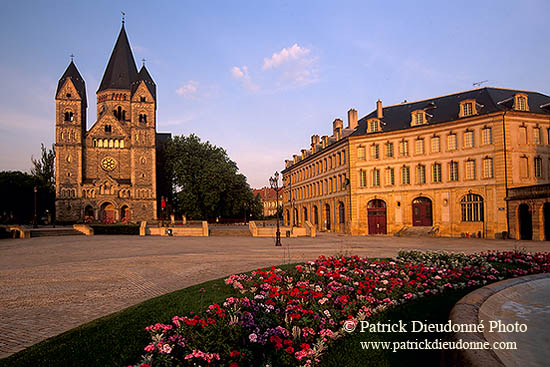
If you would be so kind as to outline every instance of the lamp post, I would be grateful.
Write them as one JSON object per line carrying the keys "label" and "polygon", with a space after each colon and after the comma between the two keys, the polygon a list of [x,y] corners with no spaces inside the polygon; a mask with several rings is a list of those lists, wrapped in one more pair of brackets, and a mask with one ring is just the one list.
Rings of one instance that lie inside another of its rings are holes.
{"label": "lamp post", "polygon": [[34,214],[33,223],[33,227],[36,228],[38,227],[37,220],[37,186],[34,186]]}
{"label": "lamp post", "polygon": [[277,227],[276,234],[276,239],[275,246],[282,246],[280,239],[279,213],[278,211],[279,205],[279,191],[280,189],[278,184],[279,182],[279,173],[276,171],[274,175],[269,180],[271,188],[275,190],[276,194],[276,223]]}

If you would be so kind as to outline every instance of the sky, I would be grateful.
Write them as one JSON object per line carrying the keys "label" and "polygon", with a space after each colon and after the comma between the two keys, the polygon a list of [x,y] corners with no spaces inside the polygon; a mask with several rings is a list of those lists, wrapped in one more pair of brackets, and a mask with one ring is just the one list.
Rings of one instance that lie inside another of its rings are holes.
{"label": "sky", "polygon": [[86,82],[88,103],[88,129],[95,123],[96,92],[121,27],[121,10],[126,14],[126,31],[139,69],[143,59],[157,86],[157,131],[181,135],[196,134],[204,141],[223,147],[253,188],[267,186],[270,175],[284,168],[284,160],[310,146],[311,134],[331,135],[334,118],[341,118],[347,126],[347,110],[355,107],[360,118],[375,109],[378,98],[386,105],[434,97],[475,88],[472,83],[486,81],[481,85],[535,91],[550,95],[549,50],[548,46],[550,1],[307,1],[54,1],[3,1],[0,24],[0,170],[31,170],[31,156],[39,157],[41,142],[50,147],[55,139],[55,92],[57,83],[70,61],[70,54]]}

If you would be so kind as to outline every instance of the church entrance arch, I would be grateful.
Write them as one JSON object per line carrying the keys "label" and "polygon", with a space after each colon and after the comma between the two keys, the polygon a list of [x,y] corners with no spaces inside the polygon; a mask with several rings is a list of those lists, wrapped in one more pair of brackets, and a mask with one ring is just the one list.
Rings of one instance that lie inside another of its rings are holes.
{"label": "church entrance arch", "polygon": [[425,197],[419,197],[414,199],[412,204],[413,214],[413,226],[432,226],[432,203],[430,199]]}
{"label": "church entrance arch", "polygon": [[386,223],[386,204],[383,200],[375,199],[368,202],[367,206],[368,218],[368,226],[369,234],[387,234]]}
{"label": "church entrance arch", "polygon": [[111,203],[107,202],[101,205],[100,218],[103,222],[108,223],[112,223],[115,221],[116,217],[114,205]]}
{"label": "church entrance arch", "polygon": [[91,219],[91,220],[95,219],[95,216],[93,207],[91,205],[87,205],[84,210],[84,215],[85,219]]}

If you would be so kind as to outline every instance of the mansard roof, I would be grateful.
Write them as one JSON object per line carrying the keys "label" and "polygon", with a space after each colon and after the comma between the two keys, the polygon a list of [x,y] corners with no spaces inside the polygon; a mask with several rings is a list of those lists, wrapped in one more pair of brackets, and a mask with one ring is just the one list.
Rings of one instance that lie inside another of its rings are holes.
{"label": "mansard roof", "polygon": [[137,69],[125,29],[123,24],[110,58],[98,91],[98,92],[109,89],[120,89],[131,90],[132,85],[138,78],[138,74]]}
{"label": "mansard roof", "polygon": [[70,79],[75,87],[83,103],[84,107],[87,107],[87,103],[85,82],[75,65],[72,59],[66,70],[60,79],[58,83],[57,91],[56,92],[56,96],[58,95],[66,80]]}
{"label": "mansard roof", "polygon": [[[529,107],[528,111],[532,113],[550,114],[549,104],[550,100],[549,96],[536,92],[488,87],[477,89],[452,94],[418,101],[388,106],[382,108],[381,133],[385,132],[413,128],[426,125],[411,126],[411,112],[422,110],[426,112],[428,125],[459,120],[460,102],[467,100],[475,100],[477,112],[476,116],[509,110],[513,107],[514,96],[519,93],[527,95]],[[377,118],[377,109],[359,120],[357,129],[353,132],[352,136],[366,135],[367,123],[369,119]]]}

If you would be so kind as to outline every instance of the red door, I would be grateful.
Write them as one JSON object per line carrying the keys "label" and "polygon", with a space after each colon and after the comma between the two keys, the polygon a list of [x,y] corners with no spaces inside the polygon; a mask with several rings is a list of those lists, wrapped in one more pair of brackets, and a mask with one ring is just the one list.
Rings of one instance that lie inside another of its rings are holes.
{"label": "red door", "polygon": [[412,206],[413,212],[413,226],[432,226],[432,203],[430,199],[422,197],[416,198],[413,202]]}
{"label": "red door", "polygon": [[384,201],[380,200],[371,200],[368,204],[368,209],[367,207],[368,215],[368,220],[369,234],[386,234],[386,206]]}

